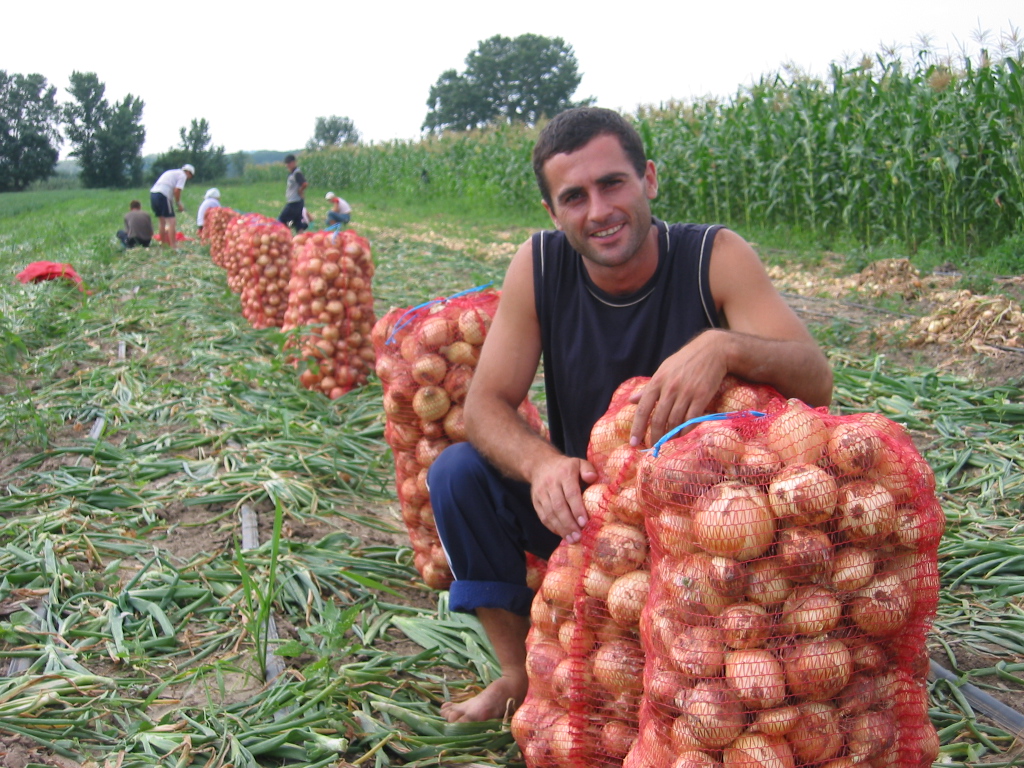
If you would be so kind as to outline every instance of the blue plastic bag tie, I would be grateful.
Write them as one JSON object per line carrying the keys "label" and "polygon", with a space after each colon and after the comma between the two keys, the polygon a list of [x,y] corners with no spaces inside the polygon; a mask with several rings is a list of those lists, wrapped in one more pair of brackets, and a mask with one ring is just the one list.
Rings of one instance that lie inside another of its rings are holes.
{"label": "blue plastic bag tie", "polygon": [[431,300],[412,307],[404,312],[396,322],[395,326],[384,345],[389,345],[393,343],[396,334],[406,325],[413,320],[412,315],[420,310],[439,303],[445,303],[453,299],[458,298],[471,293],[481,291],[493,285],[493,281],[471,288],[464,290],[446,297]]}
{"label": "blue plastic bag tie", "polygon": [[681,431],[689,427],[702,422],[726,420],[732,418],[742,416],[754,416],[759,418],[767,415],[766,413],[754,410],[739,411],[711,414],[693,418],[674,428],[661,437],[650,450],[655,458],[659,457],[660,448],[662,444],[673,437]]}

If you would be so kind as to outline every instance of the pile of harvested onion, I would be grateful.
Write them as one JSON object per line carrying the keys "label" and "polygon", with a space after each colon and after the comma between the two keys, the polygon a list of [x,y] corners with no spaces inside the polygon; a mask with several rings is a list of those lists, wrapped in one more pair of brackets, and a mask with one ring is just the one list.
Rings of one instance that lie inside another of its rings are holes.
{"label": "pile of harvested onion", "polygon": [[[376,355],[376,372],[384,388],[385,439],[393,452],[401,512],[413,546],[415,566],[429,587],[444,589],[450,584],[452,577],[437,532],[426,483],[427,470],[446,446],[466,439],[463,415],[463,405],[486,334],[500,298],[496,290],[484,290],[410,309],[393,309],[378,321],[372,331],[373,348]],[[538,433],[543,429],[537,409],[525,401],[519,411]],[[541,574],[533,561],[527,562],[536,588]]]}
{"label": "pile of harvested onion", "polygon": [[230,208],[222,206],[208,210],[205,216],[202,234],[202,242],[208,244],[210,248],[211,260],[218,266],[224,266],[224,252],[226,232],[230,222],[239,216],[238,212]]}
{"label": "pile of harvested onion", "polygon": [[242,313],[254,328],[281,327],[284,322],[285,311],[288,304],[288,294],[291,269],[292,234],[288,227],[276,220],[262,217],[257,220],[250,220],[249,247],[242,259],[243,265],[252,262],[244,279],[241,293]]}
{"label": "pile of harvested onion", "polygon": [[315,389],[334,399],[366,381],[375,359],[371,336],[374,320],[372,284],[374,266],[369,242],[350,229],[340,233],[316,232],[297,235],[293,242],[293,267],[287,289],[287,308],[283,316],[283,330],[310,327],[299,337],[301,374],[300,381],[308,389]]}

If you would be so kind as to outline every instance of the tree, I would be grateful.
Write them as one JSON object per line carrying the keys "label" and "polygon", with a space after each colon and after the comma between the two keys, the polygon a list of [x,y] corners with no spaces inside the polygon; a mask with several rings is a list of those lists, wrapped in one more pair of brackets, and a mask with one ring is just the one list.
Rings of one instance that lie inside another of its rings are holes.
{"label": "tree", "polygon": [[181,127],[178,132],[181,140],[180,146],[173,148],[155,158],[152,168],[156,176],[171,168],[179,168],[187,162],[195,167],[194,180],[205,181],[223,178],[227,174],[228,160],[223,146],[213,146],[208,122],[205,118],[193,119],[188,129]]}
{"label": "tree", "polygon": [[129,94],[121,101],[111,106],[105,98],[105,85],[99,81],[96,74],[74,71],[71,76],[68,91],[74,101],[65,104],[63,110],[66,136],[75,148],[70,154],[78,158],[83,186],[90,188],[101,187],[122,188],[141,184],[142,162],[141,150],[145,140],[145,129],[141,123],[144,101]]}
{"label": "tree", "polygon": [[21,191],[35,180],[48,178],[55,168],[59,155],[58,149],[61,139],[59,128],[60,109],[56,101],[56,87],[47,85],[46,78],[39,74],[9,74],[0,69],[0,191]]}
{"label": "tree", "polygon": [[361,135],[350,118],[332,115],[328,117],[317,117],[313,137],[307,142],[306,149],[310,151],[314,151],[343,144],[357,144]]}
{"label": "tree", "polygon": [[249,162],[250,156],[245,152],[240,150],[229,156],[229,176],[236,177],[243,177],[245,169]]}
{"label": "tree", "polygon": [[431,88],[427,104],[429,110],[422,127],[426,130],[439,132],[447,129],[466,130],[490,124],[519,122],[532,125],[545,116],[550,117],[570,107],[592,103],[592,98],[575,103],[570,100],[581,80],[574,52],[560,37],[553,38],[527,33],[513,39],[499,35],[480,42],[477,49],[467,54],[465,71],[461,74],[453,70],[446,70]]}

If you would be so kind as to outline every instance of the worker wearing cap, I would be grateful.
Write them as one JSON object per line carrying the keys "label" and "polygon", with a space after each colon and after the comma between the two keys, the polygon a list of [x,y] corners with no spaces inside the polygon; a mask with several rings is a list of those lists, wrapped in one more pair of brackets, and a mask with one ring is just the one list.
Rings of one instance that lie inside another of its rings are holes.
{"label": "worker wearing cap", "polygon": [[209,209],[220,207],[220,191],[216,188],[211,188],[206,191],[203,202],[200,204],[197,215],[197,219],[198,235],[202,235],[206,214]]}
{"label": "worker wearing cap", "polygon": [[332,203],[332,207],[327,214],[327,225],[344,225],[349,223],[351,216],[351,206],[343,199],[331,192],[326,193],[326,199]]}
{"label": "worker wearing cap", "polygon": [[185,164],[179,169],[174,169],[166,171],[160,175],[150,192],[150,198],[152,210],[159,220],[159,238],[165,246],[176,248],[175,206],[180,213],[185,211],[180,198],[181,192],[187,181],[195,175],[195,168],[190,164]]}

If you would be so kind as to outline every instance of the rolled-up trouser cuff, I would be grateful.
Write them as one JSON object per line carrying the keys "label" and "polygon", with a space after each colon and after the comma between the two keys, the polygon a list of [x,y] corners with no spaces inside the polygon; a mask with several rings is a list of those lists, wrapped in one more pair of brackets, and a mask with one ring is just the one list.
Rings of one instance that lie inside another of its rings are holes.
{"label": "rolled-up trouser cuff", "polygon": [[458,580],[453,582],[450,588],[449,606],[452,610],[462,612],[471,612],[479,608],[493,608],[506,610],[519,615],[528,616],[534,595],[533,590],[528,587],[501,582],[483,582]]}

